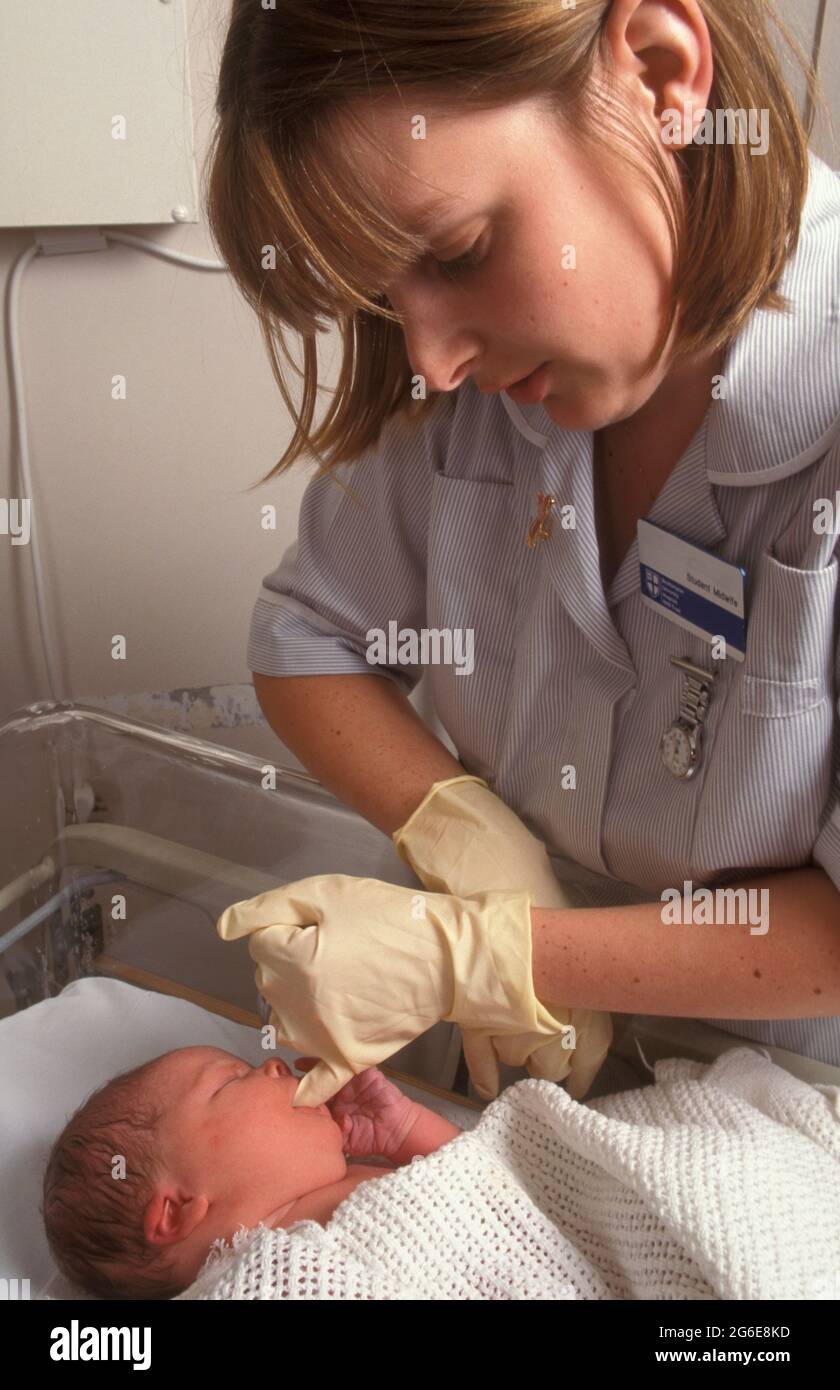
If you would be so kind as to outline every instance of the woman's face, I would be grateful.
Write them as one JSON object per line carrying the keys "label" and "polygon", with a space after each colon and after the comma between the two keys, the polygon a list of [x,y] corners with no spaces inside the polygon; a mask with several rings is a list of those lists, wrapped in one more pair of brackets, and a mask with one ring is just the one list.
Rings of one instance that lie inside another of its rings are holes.
{"label": "woman's face", "polygon": [[[417,217],[427,202],[443,197],[430,237],[433,253],[383,288],[395,310],[403,316],[407,352],[413,372],[425,378],[428,391],[451,391],[470,375],[481,391],[496,392],[549,363],[544,408],[556,423],[568,429],[595,430],[636,413],[667,375],[674,332],[654,372],[645,370],[669,308],[672,261],[666,219],[629,165],[602,165],[580,151],[541,105],[531,100],[488,111],[446,116],[413,96],[410,105],[389,94],[373,102],[359,97],[349,110],[354,120],[340,126],[359,174],[387,192],[389,211],[414,230],[421,230]],[[683,37],[686,82],[664,84],[666,106],[672,87],[686,102],[710,80],[711,68],[699,60],[705,25]],[[633,70],[636,57],[623,30],[625,86],[642,119],[658,130],[656,94]],[[425,116],[426,138],[412,139],[412,117]],[[385,159],[375,144],[398,157],[406,172]],[[357,121],[374,144],[352,128]]]}

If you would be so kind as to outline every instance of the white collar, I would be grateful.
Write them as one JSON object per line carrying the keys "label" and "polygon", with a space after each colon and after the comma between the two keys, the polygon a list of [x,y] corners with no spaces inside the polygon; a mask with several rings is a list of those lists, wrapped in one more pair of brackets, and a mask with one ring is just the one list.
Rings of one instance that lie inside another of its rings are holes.
{"label": "white collar", "polygon": [[[791,300],[791,312],[756,309],[730,347],[724,369],[728,398],[712,402],[708,416],[705,469],[712,484],[740,487],[761,485],[788,477],[815,463],[840,436],[840,175],[811,152],[809,185],[796,254],[786,264],[778,289]],[[532,443],[543,449],[556,426],[541,406],[519,407],[502,392],[500,398],[513,424]]]}

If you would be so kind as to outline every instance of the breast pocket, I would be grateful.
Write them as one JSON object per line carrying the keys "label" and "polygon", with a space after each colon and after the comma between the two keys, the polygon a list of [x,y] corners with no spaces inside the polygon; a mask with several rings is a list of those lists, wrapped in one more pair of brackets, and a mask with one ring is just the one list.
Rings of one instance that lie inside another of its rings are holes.
{"label": "breast pocket", "polygon": [[461,652],[471,657],[459,668],[453,665],[431,665],[429,674],[436,710],[467,768],[481,776],[492,777],[502,730],[507,717],[514,652],[516,600],[520,559],[517,548],[524,548],[515,490],[511,483],[459,478],[436,472],[432,486],[427,577],[427,620],[431,628],[453,633],[453,650],[460,632]]}
{"label": "breast pocket", "polygon": [[710,705],[706,765],[693,842],[696,876],[710,877],[727,869],[742,870],[793,866],[807,861],[818,833],[820,816],[830,792],[834,719],[833,680],[838,561],[818,570],[801,570],[783,563],[766,550],[756,565],[748,614],[746,660],[739,666],[730,661],[724,701]]}

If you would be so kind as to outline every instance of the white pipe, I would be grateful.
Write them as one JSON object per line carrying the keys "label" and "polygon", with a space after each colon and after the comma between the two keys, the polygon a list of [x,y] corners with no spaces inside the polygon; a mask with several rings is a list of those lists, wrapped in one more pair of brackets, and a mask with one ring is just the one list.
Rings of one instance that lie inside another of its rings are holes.
{"label": "white pipe", "polygon": [[[39,255],[96,250],[95,235],[90,229],[85,235],[72,237],[49,235],[46,231],[22,252],[14,264],[10,276],[8,302],[8,335],[11,372],[11,404],[17,439],[22,498],[30,499],[30,546],[37,616],[50,696],[55,702],[64,697],[63,684],[58,668],[56,644],[53,637],[47,603],[39,536],[41,520],[44,514],[43,500],[35,496],[31,473],[19,327],[19,302],[22,279],[31,260]],[[153,240],[126,233],[104,230],[99,235],[106,242],[123,243],[164,259],[195,269],[214,272],[224,272],[228,269],[224,262],[202,258],[166,248]]]}
{"label": "white pipe", "polygon": [[0,912],[28,894],[34,891],[44,883],[55,877],[57,870],[56,862],[48,856],[0,889]]}
{"label": "white pipe", "polygon": [[68,825],[60,833],[49,850],[62,865],[82,865],[115,870],[131,881],[202,906],[208,883],[221,884],[230,894],[229,903],[281,887],[276,876],[130,827],[100,823]]}

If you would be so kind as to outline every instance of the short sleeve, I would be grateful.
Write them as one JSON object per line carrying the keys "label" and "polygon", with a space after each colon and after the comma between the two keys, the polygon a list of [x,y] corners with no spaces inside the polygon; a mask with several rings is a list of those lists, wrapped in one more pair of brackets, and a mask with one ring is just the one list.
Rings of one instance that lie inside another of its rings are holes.
{"label": "short sleeve", "polygon": [[334,477],[321,473],[309,483],[302,498],[297,539],[286,551],[276,569],[264,577],[251,617],[246,659],[250,671],[270,676],[326,674],[379,674],[391,678],[408,694],[422,676],[421,666],[370,664],[366,658],[371,628],[384,633],[386,650],[390,624],[417,629],[423,627],[426,604],[426,561],[432,475],[443,468],[456,401],[454,392],[439,396],[420,421],[410,422],[397,415],[386,420],[378,441],[351,463],[339,466]]}

